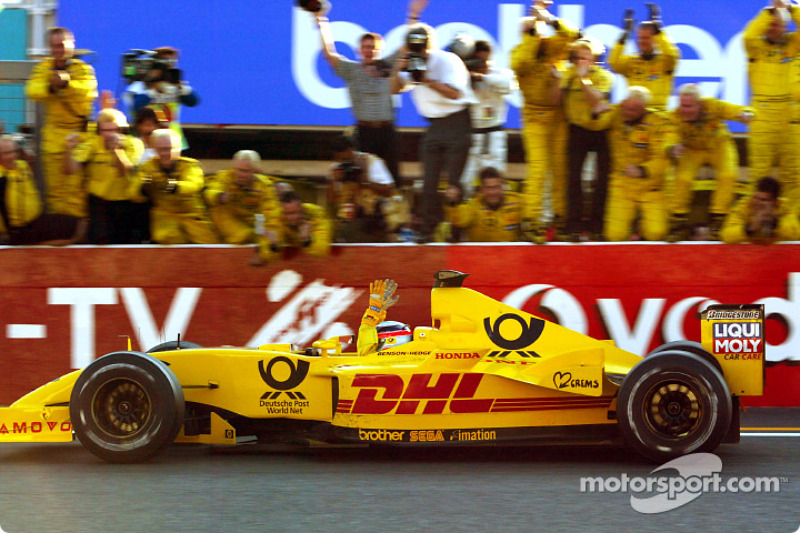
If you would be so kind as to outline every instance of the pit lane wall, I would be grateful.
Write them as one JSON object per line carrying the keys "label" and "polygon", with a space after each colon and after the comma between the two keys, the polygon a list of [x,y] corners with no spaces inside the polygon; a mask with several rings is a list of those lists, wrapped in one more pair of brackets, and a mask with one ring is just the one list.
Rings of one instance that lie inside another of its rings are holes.
{"label": "pit lane wall", "polygon": [[664,342],[682,339],[700,340],[698,312],[710,303],[765,303],[767,312],[767,360],[779,363],[767,368],[767,396],[746,399],[745,405],[800,406],[800,296],[800,244],[781,244],[767,247],[708,244],[629,244],[563,245],[449,245],[335,246],[330,258],[289,257],[263,268],[250,267],[251,247],[128,247],[6,248],[0,251],[0,404],[8,404],[30,390],[73,369],[84,367],[98,355],[125,348],[129,335],[136,350],[178,337],[205,345],[256,345],[289,340],[299,347],[309,345],[315,339],[356,332],[367,298],[368,281],[377,278],[394,278],[400,283],[400,301],[391,311],[391,318],[415,325],[430,325],[429,298],[433,272],[445,268],[471,273],[464,285],[526,311],[546,316],[585,334],[614,340],[620,347],[641,354]]}

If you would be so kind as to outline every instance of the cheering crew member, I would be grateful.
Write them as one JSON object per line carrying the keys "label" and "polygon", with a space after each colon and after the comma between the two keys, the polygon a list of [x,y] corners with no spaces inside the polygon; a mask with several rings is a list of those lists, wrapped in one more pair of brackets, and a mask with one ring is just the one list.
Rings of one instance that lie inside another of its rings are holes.
{"label": "cheering crew member", "polygon": [[26,96],[42,104],[44,109],[44,122],[41,132],[41,153],[46,193],[46,208],[48,212],[82,217],[86,215],[85,193],[82,180],[65,172],[64,157],[67,137],[72,133],[86,131],[94,100],[98,97],[95,73],[91,66],[74,57],[75,43],[72,32],[64,28],[52,28],[46,33],[51,55],[36,66],[26,85]]}
{"label": "cheering crew member", "polygon": [[633,9],[626,10],[624,18],[624,32],[609,54],[608,63],[612,70],[625,77],[630,86],[641,86],[647,88],[652,94],[651,108],[661,111],[666,111],[668,100],[673,88],[675,70],[680,57],[680,50],[669,38],[663,28],[660,9],[656,4],[648,3],[649,20],[642,22],[637,29],[637,37],[638,55],[623,55],[625,44],[634,26]]}
{"label": "cheering crew member", "polygon": [[[259,266],[278,258],[282,253],[287,255],[299,252],[318,257],[325,256],[330,252],[332,234],[330,221],[326,218],[323,207],[308,203],[303,203],[295,191],[291,189],[287,189],[279,194],[280,211],[277,217],[266,219],[264,234],[260,238],[258,252],[251,264]],[[264,213],[266,218],[270,213]]]}
{"label": "cheering crew member", "polygon": [[[568,45],[578,38],[579,32],[565,20],[553,17],[544,7],[544,2],[539,1],[534,8],[532,16],[523,20],[521,43],[511,52],[511,67],[515,72],[524,100],[522,112],[523,124],[523,139],[526,162],[526,172],[522,198],[525,227],[524,239],[536,242],[544,242],[544,235],[540,228],[545,183],[549,176],[552,210],[559,224],[563,224],[566,217],[566,179],[567,125],[561,105],[561,79],[566,67],[564,59]],[[543,35],[548,24],[555,31],[551,37]]]}
{"label": "cheering crew member", "polygon": [[749,197],[742,198],[732,210],[726,219],[721,232],[721,238],[725,243],[732,244],[747,242],[762,244],[768,244],[778,241],[791,241],[800,239],[800,223],[796,214],[788,208],[786,200],[780,198],[780,183],[772,177],[765,177],[758,181],[754,193]]}
{"label": "cheering crew member", "polygon": [[221,171],[208,181],[204,194],[210,213],[211,218],[226,244],[238,244],[255,243],[257,239],[256,215],[266,213],[265,220],[274,218],[280,210],[272,178],[260,173],[258,166],[261,161],[259,154],[251,150],[242,150],[233,155],[233,168]]}
{"label": "cheering crew member", "polygon": [[446,219],[456,227],[466,229],[470,242],[503,242],[519,240],[521,213],[521,202],[518,194],[505,191],[505,180],[499,171],[491,166],[482,170],[479,176],[481,185],[478,194],[467,202],[459,203],[461,192],[458,188],[452,187],[447,190],[446,195],[449,204],[445,209]]}
{"label": "cheering crew member", "polygon": [[603,224],[610,166],[610,158],[607,134],[608,122],[600,119],[597,110],[608,104],[612,82],[612,74],[597,64],[604,51],[603,45],[594,39],[586,37],[578,40],[572,45],[571,54],[572,67],[565,75],[563,87],[565,112],[569,123],[568,144],[568,197],[566,230],[574,241],[580,240],[580,233],[584,230],[582,218],[584,199],[582,181],[582,175],[585,159],[590,152],[595,152],[597,159],[597,167],[591,199],[591,208],[589,226],[590,238],[598,240],[603,239]]}
{"label": "cheering crew member", "polygon": [[196,160],[181,156],[181,139],[179,133],[169,129],[158,129],[151,134],[157,156],[139,167],[138,179],[135,183],[137,192],[149,196],[152,202],[151,217],[151,236],[154,242],[162,244],[213,244],[219,242],[201,193],[205,185],[203,170]]}
{"label": "cheering crew member", "polygon": [[641,235],[651,241],[663,240],[667,232],[667,213],[664,189],[664,174],[668,165],[667,147],[674,145],[674,127],[668,115],[647,109],[651,96],[646,88],[633,86],[629,89],[626,99],[601,117],[610,123],[609,138],[612,157],[612,171],[609,184],[609,196],[605,218],[605,230],[608,241],[628,240],[632,233],[634,222],[639,215]]}
{"label": "cheering crew member", "polygon": [[744,30],[743,39],[748,62],[751,97],[751,106],[756,110],[756,115],[750,125],[748,144],[749,174],[754,177],[771,176],[774,164],[779,167],[779,176],[785,195],[793,202],[797,202],[798,157],[796,144],[793,134],[792,121],[798,119],[798,103],[792,99],[792,80],[793,64],[797,62],[797,56],[800,51],[800,31],[786,32],[787,19],[791,18],[796,24],[800,23],[800,9],[783,0],[773,0],[773,6],[762,9]]}
{"label": "cheering crew member", "polygon": [[145,146],[139,139],[121,133],[119,129],[128,127],[124,113],[115,109],[104,109],[97,115],[97,133],[86,135],[81,143],[79,134],[71,134],[67,140],[65,160],[69,174],[85,173],[87,181],[89,216],[89,242],[96,244],[130,244],[136,242],[131,232],[133,226],[131,218],[131,185],[135,162],[140,158]]}
{"label": "cheering crew member", "polygon": [[755,114],[752,108],[732,104],[712,98],[702,98],[697,84],[684,84],[679,90],[679,108],[671,113],[677,128],[677,145],[671,148],[671,155],[678,160],[673,196],[671,202],[670,241],[685,240],[688,236],[688,214],[690,209],[692,184],[703,164],[709,164],[716,172],[716,185],[709,208],[709,224],[712,238],[716,239],[721,225],[733,201],[734,187],[739,171],[739,158],[735,143],[724,121],[735,120],[748,124]]}
{"label": "cheering crew member", "polygon": [[4,233],[10,245],[32,245],[36,244],[63,245],[76,243],[81,241],[86,231],[86,220],[63,214],[42,214],[42,204],[39,192],[35,185],[30,167],[26,161],[20,158],[20,148],[11,135],[0,135],[0,233]]}

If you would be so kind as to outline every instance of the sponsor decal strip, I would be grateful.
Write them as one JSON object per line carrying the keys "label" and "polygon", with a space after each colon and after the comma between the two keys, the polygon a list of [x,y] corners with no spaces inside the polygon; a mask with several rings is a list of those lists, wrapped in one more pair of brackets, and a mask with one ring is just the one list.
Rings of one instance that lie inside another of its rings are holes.
{"label": "sponsor decal strip", "polygon": [[800,437],[800,432],[795,433],[779,432],[755,432],[753,433],[741,433],[741,437]]}
{"label": "sponsor decal strip", "polygon": [[501,412],[537,411],[550,410],[572,410],[581,409],[604,408],[608,407],[609,403],[599,402],[595,404],[585,404],[565,405],[559,406],[553,405],[518,407],[493,407],[490,412],[496,413]]}
{"label": "sponsor decal strip", "polygon": [[344,414],[349,413],[352,408],[354,401],[352,400],[339,400],[337,406],[336,413]]}

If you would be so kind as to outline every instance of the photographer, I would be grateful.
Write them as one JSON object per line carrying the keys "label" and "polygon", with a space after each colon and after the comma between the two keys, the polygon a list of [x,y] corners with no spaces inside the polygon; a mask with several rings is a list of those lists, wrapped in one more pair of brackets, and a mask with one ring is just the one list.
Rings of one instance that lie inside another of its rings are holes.
{"label": "photographer", "polygon": [[275,217],[279,209],[276,191],[271,178],[261,173],[258,167],[261,159],[257,152],[250,150],[242,150],[233,155],[233,168],[221,171],[208,181],[204,194],[206,201],[210,207],[211,218],[227,244],[243,244],[256,242],[256,215],[267,213],[266,218]]}
{"label": "photographer", "polygon": [[162,244],[217,244],[219,240],[209,217],[201,192],[205,185],[203,170],[196,160],[181,156],[180,136],[174,131],[169,129],[159,129],[152,133],[153,144],[158,156],[140,166],[134,185],[134,200],[140,200],[142,196],[149,197],[152,202],[151,217],[151,237],[154,242]]}
{"label": "photographer", "polygon": [[364,151],[375,154],[384,160],[395,183],[400,184],[394,110],[390,82],[391,62],[381,59],[383,39],[378,33],[367,33],[362,35],[359,41],[359,49],[360,61],[352,61],[337,53],[329,21],[323,10],[315,12],[315,19],[321,35],[323,55],[336,74],[346,82],[351,100],[352,111],[356,119],[356,134],[359,147]]}
{"label": "photographer", "polygon": [[444,169],[449,185],[458,186],[465,166],[471,144],[472,125],[469,106],[477,102],[470,83],[470,76],[462,60],[455,54],[437,49],[435,45],[435,31],[429,25],[418,23],[420,12],[428,2],[421,0],[415,0],[410,5],[409,27],[403,52],[395,64],[392,75],[393,93],[412,90],[412,98],[419,113],[429,120],[430,124],[424,135],[421,146],[424,179],[422,195],[417,210],[421,223],[418,243],[431,242],[434,230],[443,218],[438,193],[440,174]]}
{"label": "photographer", "polygon": [[355,145],[352,139],[342,135],[334,141],[333,154],[335,163],[332,167],[329,178],[328,199],[336,214],[336,223],[335,240],[339,242],[385,242],[389,233],[392,229],[385,218],[386,211],[393,199],[394,183],[384,162],[377,156],[355,150]]}
{"label": "photographer", "polygon": [[180,106],[194,107],[200,102],[197,94],[187,81],[182,79],[182,71],[177,66],[179,52],[175,48],[167,47],[160,47],[146,53],[146,58],[138,61],[147,61],[148,68],[140,80],[136,75],[126,91],[123,98],[131,114],[135,114],[144,107],[151,107],[162,112],[170,128],[178,133],[181,138],[181,149],[185,150],[188,146],[183,135],[180,123]]}
{"label": "photographer", "polygon": [[780,198],[780,183],[773,177],[764,177],[757,182],[756,189],[752,195],[741,199],[734,207],[724,222],[721,232],[721,240],[728,244],[736,244],[746,242],[750,242],[758,244],[769,244],[779,241],[791,241],[800,239],[800,223],[796,214],[788,208],[786,200]]}
{"label": "photographer", "polygon": [[116,109],[103,109],[97,116],[97,132],[86,136],[82,143],[79,134],[73,134],[68,137],[65,158],[68,174],[85,173],[87,179],[88,205],[90,221],[89,226],[89,242],[93,244],[131,244],[136,242],[130,232],[131,226],[131,182],[134,165],[144,150],[143,144],[140,140],[121,133],[119,129],[128,127],[124,114]]}
{"label": "photographer", "polygon": [[478,104],[471,106],[472,122],[472,142],[466,167],[461,179],[462,187],[467,194],[471,194],[478,177],[478,172],[485,167],[492,167],[505,172],[507,161],[507,133],[504,128],[507,117],[508,106],[505,97],[517,88],[516,78],[511,70],[494,67],[491,62],[492,47],[488,42],[482,40],[474,42],[474,52],[465,62],[471,77],[472,85]]}

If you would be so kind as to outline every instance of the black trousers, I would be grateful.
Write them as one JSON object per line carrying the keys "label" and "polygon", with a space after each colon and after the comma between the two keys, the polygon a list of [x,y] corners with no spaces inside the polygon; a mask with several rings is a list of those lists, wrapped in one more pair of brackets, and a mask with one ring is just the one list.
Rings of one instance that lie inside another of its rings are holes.
{"label": "black trousers", "polygon": [[357,123],[356,130],[359,150],[376,155],[383,159],[397,186],[402,185],[399,170],[399,157],[398,142],[395,127],[393,123],[388,123],[378,126],[374,126],[361,123]]}
{"label": "black trousers", "polygon": [[458,186],[467,161],[471,144],[472,127],[469,107],[442,118],[430,119],[430,125],[424,135],[421,145],[421,159],[423,163],[424,178],[422,195],[417,213],[422,223],[420,230],[423,235],[428,236],[433,232],[443,216],[438,193],[439,180],[444,170],[449,184]]}
{"label": "black trousers", "polygon": [[[610,165],[610,152],[606,131],[594,131],[570,124],[568,138],[568,181],[567,190],[568,198],[566,228],[567,233],[579,233],[585,230],[598,235],[602,235],[604,222]],[[597,168],[592,190],[589,228],[584,228],[583,223],[583,217],[584,197],[582,189],[582,172],[584,163],[589,152],[595,152],[597,159]]]}
{"label": "black trousers", "polygon": [[131,215],[131,201],[110,201],[88,194],[89,220],[88,241],[93,244],[132,244],[136,243],[133,239],[131,233],[133,222]]}

